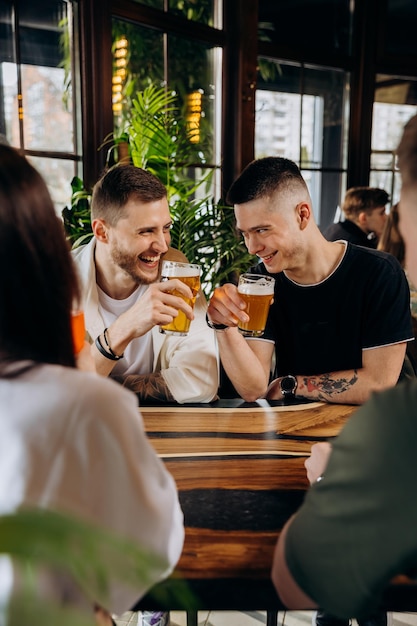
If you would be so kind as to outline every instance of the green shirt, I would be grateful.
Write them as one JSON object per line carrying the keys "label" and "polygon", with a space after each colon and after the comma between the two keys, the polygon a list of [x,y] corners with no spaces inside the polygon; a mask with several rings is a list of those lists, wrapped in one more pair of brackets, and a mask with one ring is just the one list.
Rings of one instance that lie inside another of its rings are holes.
{"label": "green shirt", "polygon": [[417,571],[417,381],[403,383],[387,391],[376,394],[352,416],[340,435],[334,442],[333,451],[323,479],[309,490],[304,502],[289,529],[286,545],[286,560],[292,575],[302,589],[329,613],[343,618],[360,617],[377,606],[384,588],[393,576],[401,573],[413,576]]}

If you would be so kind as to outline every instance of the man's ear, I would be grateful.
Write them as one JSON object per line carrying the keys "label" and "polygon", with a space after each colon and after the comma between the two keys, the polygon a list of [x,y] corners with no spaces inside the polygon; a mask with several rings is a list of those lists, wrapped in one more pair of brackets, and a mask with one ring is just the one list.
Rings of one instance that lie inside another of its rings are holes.
{"label": "man's ear", "polygon": [[312,210],[310,204],[307,202],[301,202],[297,205],[296,210],[301,230],[305,229],[309,222],[311,217],[311,212]]}
{"label": "man's ear", "polygon": [[367,227],[367,221],[368,217],[366,212],[365,211],[361,211],[358,215],[358,224],[362,229]]}
{"label": "man's ear", "polygon": [[99,219],[95,219],[92,223],[92,229],[93,233],[97,240],[104,243],[108,243],[108,227],[105,220]]}

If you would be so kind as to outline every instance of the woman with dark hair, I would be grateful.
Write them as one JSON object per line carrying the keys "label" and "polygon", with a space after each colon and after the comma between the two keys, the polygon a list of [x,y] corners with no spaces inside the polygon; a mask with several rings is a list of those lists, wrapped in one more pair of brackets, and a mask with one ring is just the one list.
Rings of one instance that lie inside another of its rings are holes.
{"label": "woman with dark hair", "polygon": [[[13,147],[0,146],[0,514],[7,514],[23,508],[35,507],[66,514],[109,531],[136,543],[157,558],[150,564],[146,583],[133,589],[120,584],[112,576],[112,564],[108,562],[109,594],[102,598],[97,589],[89,589],[87,595],[113,614],[129,610],[151,585],[169,574],[179,558],[183,542],[183,519],[174,482],[146,438],[135,395],[109,379],[76,368],[71,335],[71,311],[79,296],[77,278],[62,224],[56,214],[44,181],[37,171]],[[57,597],[78,601],[77,586],[60,588],[60,578],[52,576],[49,583]],[[1,575],[0,594],[6,589]]]}
{"label": "woman with dark hair", "polygon": [[78,299],[79,291],[75,270],[70,258],[68,246],[61,223],[55,212],[47,187],[38,172],[12,148],[0,146],[0,268],[0,288],[3,304],[0,308],[0,371],[4,376],[9,363],[29,359],[35,362],[51,363],[74,367],[75,363],[72,346],[70,320],[72,303]]}

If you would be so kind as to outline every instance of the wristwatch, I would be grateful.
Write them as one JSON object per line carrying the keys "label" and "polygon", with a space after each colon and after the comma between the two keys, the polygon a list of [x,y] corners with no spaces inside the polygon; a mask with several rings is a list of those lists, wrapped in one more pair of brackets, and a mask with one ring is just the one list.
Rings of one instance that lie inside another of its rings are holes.
{"label": "wristwatch", "polygon": [[215,330],[216,331],[224,331],[228,329],[230,327],[229,326],[222,324],[216,324],[212,322],[209,318],[207,312],[206,314],[206,322],[208,327]]}
{"label": "wristwatch", "polygon": [[287,375],[282,377],[280,381],[280,386],[281,392],[284,397],[294,397],[298,385],[296,377],[292,375]]}

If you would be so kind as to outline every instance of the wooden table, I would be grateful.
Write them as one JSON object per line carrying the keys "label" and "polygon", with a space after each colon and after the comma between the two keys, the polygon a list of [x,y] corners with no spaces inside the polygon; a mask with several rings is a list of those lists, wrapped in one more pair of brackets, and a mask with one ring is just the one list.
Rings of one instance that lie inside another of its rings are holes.
{"label": "wooden table", "polygon": [[[209,405],[165,407],[140,407],[149,438],[176,481],[184,515],[186,532],[183,552],[173,575],[153,589],[135,608],[150,609],[188,610],[189,624],[198,622],[190,618],[193,610],[267,610],[269,624],[276,623],[276,611],[284,609],[272,585],[270,575],[274,547],[283,525],[301,504],[308,485],[304,464],[313,443],[335,437],[357,406],[319,403],[285,404],[281,401],[249,403],[223,400]],[[183,580],[192,596],[183,596]]]}

